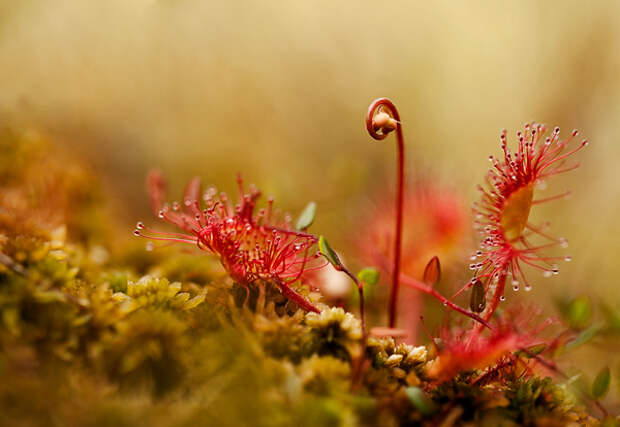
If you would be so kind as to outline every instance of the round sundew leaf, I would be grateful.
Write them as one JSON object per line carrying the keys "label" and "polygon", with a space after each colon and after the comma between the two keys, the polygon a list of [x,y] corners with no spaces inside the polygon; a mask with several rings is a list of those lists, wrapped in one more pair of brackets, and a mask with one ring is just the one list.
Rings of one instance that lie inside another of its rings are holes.
{"label": "round sundew leaf", "polygon": [[596,399],[600,399],[608,392],[611,378],[610,373],[609,367],[605,367],[599,371],[592,384],[591,392],[592,396]]}
{"label": "round sundew leaf", "polygon": [[526,225],[532,204],[533,196],[533,185],[530,184],[519,189],[510,195],[504,203],[501,215],[500,222],[505,236],[510,242],[520,238]]}
{"label": "round sundew leaf", "polygon": [[297,221],[295,228],[298,230],[304,230],[308,228],[313,222],[315,217],[316,211],[316,202],[309,202],[304,209],[300,215]]}
{"label": "round sundew leaf", "polygon": [[441,271],[439,259],[437,256],[434,256],[428,263],[425,268],[424,273],[423,280],[428,286],[434,287],[438,283],[440,279],[440,275]]}
{"label": "round sundew leaf", "polygon": [[357,275],[358,279],[366,284],[373,285],[377,284],[379,278],[379,274],[378,270],[373,267],[366,267],[360,271]]}
{"label": "round sundew leaf", "polygon": [[418,411],[424,415],[428,415],[432,414],[435,410],[435,406],[431,399],[427,397],[421,388],[417,387],[408,387],[405,389],[405,393],[414,406]]}
{"label": "round sundew leaf", "polygon": [[319,245],[319,249],[322,255],[326,257],[326,258],[336,269],[341,270],[342,264],[337,254],[331,247],[327,241],[324,236],[320,236],[318,244]]}

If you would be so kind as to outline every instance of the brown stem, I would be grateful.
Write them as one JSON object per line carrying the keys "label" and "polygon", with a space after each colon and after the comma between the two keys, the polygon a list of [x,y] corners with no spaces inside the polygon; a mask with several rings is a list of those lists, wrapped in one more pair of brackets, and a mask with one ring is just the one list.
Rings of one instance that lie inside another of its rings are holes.
{"label": "brown stem", "polygon": [[[399,284],[402,238],[403,208],[404,198],[404,139],[398,111],[392,101],[387,98],[379,98],[370,104],[366,117],[366,127],[371,137],[377,140],[385,139],[391,130],[396,130],[398,163],[397,176],[396,217],[394,251],[394,261],[392,275],[392,286],[388,309],[388,323],[391,328],[395,327],[397,311],[397,301]],[[375,119],[375,115],[380,108],[389,110],[389,113],[393,119],[388,121],[387,124],[379,124]]]}
{"label": "brown stem", "polygon": [[357,286],[360,300],[360,313],[362,328],[363,338],[365,342],[366,335],[365,312],[363,289],[363,285],[356,276],[351,273],[345,266],[341,264],[338,268],[353,280],[356,285]]}
{"label": "brown stem", "polygon": [[475,314],[453,303],[434,289],[431,287],[412,278],[405,275],[401,275],[400,280],[403,284],[428,294],[434,297],[445,305],[462,314],[478,322],[480,328],[485,327],[492,330],[492,328],[486,320]]}
{"label": "brown stem", "polygon": [[[507,276],[503,273],[498,279],[494,292],[487,306],[481,315],[482,319],[487,323],[491,318],[499,305],[501,301],[501,297],[504,293],[506,281]],[[483,329],[481,325],[477,324],[471,332],[469,340],[471,341],[475,340],[477,336],[481,333]]]}

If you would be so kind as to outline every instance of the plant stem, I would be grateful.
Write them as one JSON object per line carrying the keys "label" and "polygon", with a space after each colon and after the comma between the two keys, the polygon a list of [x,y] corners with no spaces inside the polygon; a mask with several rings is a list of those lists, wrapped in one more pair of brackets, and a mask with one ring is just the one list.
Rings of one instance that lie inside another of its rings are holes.
{"label": "plant stem", "polygon": [[403,284],[428,294],[434,297],[445,305],[479,323],[475,326],[482,328],[484,327],[492,329],[488,322],[484,319],[477,315],[453,303],[433,288],[425,284],[405,275],[401,275],[400,280]]}
{"label": "plant stem", "polygon": [[362,332],[365,341],[366,336],[365,311],[363,289],[363,285],[356,276],[351,273],[344,265],[339,265],[339,269],[352,279],[357,286],[360,300],[360,313],[362,328]]}
{"label": "plant stem", "polygon": [[395,327],[397,312],[397,301],[399,285],[402,239],[403,207],[404,201],[404,186],[405,182],[404,171],[404,139],[398,111],[393,103],[387,98],[379,98],[370,104],[366,118],[366,127],[371,137],[378,140],[384,139],[392,129],[384,127],[379,129],[377,124],[374,120],[375,114],[380,107],[387,108],[393,119],[390,123],[395,125],[397,144],[397,155],[398,159],[397,178],[396,211],[395,238],[394,245],[394,260],[392,274],[392,285],[388,309],[388,323],[391,328]]}

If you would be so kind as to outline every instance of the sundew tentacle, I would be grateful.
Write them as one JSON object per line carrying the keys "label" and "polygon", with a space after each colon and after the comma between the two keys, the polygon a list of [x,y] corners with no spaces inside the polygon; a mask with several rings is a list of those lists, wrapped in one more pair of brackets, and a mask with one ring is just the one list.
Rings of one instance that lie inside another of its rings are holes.
{"label": "sundew tentacle", "polygon": [[[456,295],[471,287],[476,280],[485,281],[488,303],[481,316],[485,321],[490,319],[502,298],[507,277],[512,276],[513,289],[518,290],[521,283],[525,290],[532,289],[523,272],[521,263],[543,272],[544,277],[558,273],[558,267],[548,261],[567,259],[567,257],[545,256],[541,254],[542,250],[553,247],[566,247],[566,240],[549,235],[539,227],[533,226],[529,221],[530,210],[533,206],[567,197],[569,191],[554,196],[534,199],[535,186],[545,178],[575,169],[578,165],[564,166],[566,159],[579,151],[588,145],[588,140],[583,140],[577,147],[569,148],[578,132],[574,130],[566,140],[561,140],[559,135],[560,131],[556,126],[550,136],[545,136],[546,126],[534,123],[527,123],[523,132],[517,132],[517,147],[513,153],[508,146],[505,129],[500,136],[502,155],[499,159],[493,156],[489,157],[492,167],[485,178],[486,186],[477,187],[481,194],[480,201],[473,205],[472,210],[476,216],[475,225],[483,237],[480,248],[476,255],[479,261],[470,266],[475,270],[474,277],[458,291]],[[538,236],[549,242],[535,246],[527,240],[527,236]]]}

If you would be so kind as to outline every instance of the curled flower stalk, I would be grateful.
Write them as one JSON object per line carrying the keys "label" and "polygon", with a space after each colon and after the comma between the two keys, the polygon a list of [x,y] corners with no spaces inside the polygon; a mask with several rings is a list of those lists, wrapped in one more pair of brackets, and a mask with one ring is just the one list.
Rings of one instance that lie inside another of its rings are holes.
{"label": "curled flower stalk", "polygon": [[371,137],[378,140],[384,140],[392,131],[396,130],[398,161],[397,180],[396,215],[395,227],[391,291],[388,308],[388,325],[390,329],[394,329],[397,316],[397,307],[399,284],[401,283],[432,296],[450,308],[477,321],[482,326],[489,328],[489,324],[480,317],[454,304],[431,287],[400,273],[401,261],[402,235],[403,223],[405,174],[404,169],[404,139],[399,114],[394,104],[388,98],[379,98],[370,104],[366,117],[366,127]]}
{"label": "curled flower stalk", "polygon": [[315,249],[317,238],[310,234],[292,228],[287,214],[281,220],[273,207],[273,200],[269,198],[267,208],[255,209],[261,193],[253,185],[246,193],[241,177],[238,178],[239,198],[236,204],[232,204],[225,193],[219,193],[212,187],[201,193],[200,179],[194,178],[186,186],[183,202],[165,203],[165,182],[159,172],[151,172],[147,180],[152,208],[159,218],[181,229],[182,233],[157,231],[139,222],[133,232],[137,236],[159,241],[195,244],[201,249],[215,254],[234,281],[245,287],[248,292],[254,286],[264,293],[265,284],[271,283],[277,286],[282,294],[305,310],[315,312],[320,311],[291,287],[293,283],[301,279],[304,273],[322,268],[325,264]]}
{"label": "curled flower stalk", "polygon": [[[530,122],[523,131],[517,133],[518,143],[514,153],[508,148],[505,129],[501,135],[501,147],[503,154],[501,158],[489,157],[492,166],[486,178],[486,187],[479,186],[481,200],[472,207],[477,219],[475,224],[483,236],[480,248],[473,257],[479,259],[470,266],[475,272],[473,277],[457,294],[473,286],[484,284],[485,295],[491,295],[481,302],[480,309],[482,319],[489,320],[504,297],[504,288],[509,277],[516,292],[522,284],[527,292],[531,287],[523,271],[523,265],[527,265],[542,272],[545,277],[558,273],[557,260],[570,261],[570,256],[557,257],[544,255],[543,250],[554,246],[567,247],[566,239],[549,236],[542,226],[533,225],[528,218],[532,206],[564,197],[567,193],[541,199],[534,199],[535,186],[552,176],[575,169],[579,164],[566,164],[569,157],[588,145],[588,140],[573,144],[578,132],[574,130],[566,140],[560,140],[560,131],[557,127],[546,137],[546,126]],[[544,241],[539,244],[531,242],[532,236]]]}
{"label": "curled flower stalk", "polygon": [[404,168],[404,140],[400,118],[398,111],[392,101],[387,98],[379,98],[370,104],[366,117],[366,127],[371,137],[377,140],[384,140],[392,131],[396,130],[398,164],[397,173],[396,214],[394,248],[394,258],[392,272],[392,282],[388,310],[388,322],[390,329],[395,326],[397,311],[397,302],[399,285],[401,254],[405,175]]}

